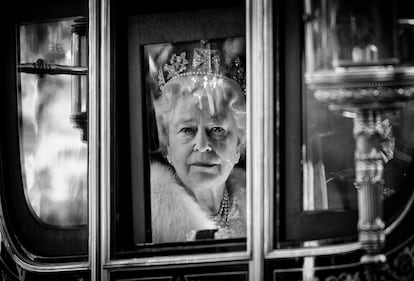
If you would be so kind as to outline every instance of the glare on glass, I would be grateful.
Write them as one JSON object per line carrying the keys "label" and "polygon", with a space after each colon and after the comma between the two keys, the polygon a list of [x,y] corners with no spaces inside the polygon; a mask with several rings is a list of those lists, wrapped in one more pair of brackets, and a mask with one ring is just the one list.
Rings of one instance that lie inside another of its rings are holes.
{"label": "glare on glass", "polygon": [[[71,96],[73,75],[56,75],[19,73],[20,123],[20,135],[21,157],[24,187],[28,204],[39,219],[48,224],[60,226],[80,225],[87,223],[87,156],[88,148],[86,143],[82,141],[81,131],[75,128],[71,121]],[[71,27],[73,19],[58,21],[23,25],[19,27],[20,36],[20,63],[32,63],[39,59],[43,59],[47,64],[72,65],[72,59],[73,53],[71,39]]]}

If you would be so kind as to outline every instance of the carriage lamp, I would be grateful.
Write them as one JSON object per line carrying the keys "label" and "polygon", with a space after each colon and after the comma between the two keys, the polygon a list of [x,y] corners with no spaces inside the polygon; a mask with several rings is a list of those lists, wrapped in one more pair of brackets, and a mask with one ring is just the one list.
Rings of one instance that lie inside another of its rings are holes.
{"label": "carriage lamp", "polygon": [[316,100],[327,105],[330,110],[340,112],[343,116],[353,119],[353,134],[355,142],[354,160],[355,166],[355,186],[358,190],[358,234],[361,245],[365,252],[361,259],[362,263],[368,264],[385,262],[386,258],[382,251],[385,241],[385,225],[383,213],[384,186],[383,165],[392,158],[394,138],[392,134],[391,126],[386,115],[394,113],[404,107],[407,101],[414,98],[414,69],[412,58],[400,45],[412,39],[412,25],[410,20],[399,18],[399,1],[379,1],[335,0],[331,1],[305,0],[305,50],[306,58],[305,83]]}
{"label": "carriage lamp", "polygon": [[[86,75],[72,75],[71,112],[71,121],[75,128],[82,130],[82,140],[87,141],[87,118],[88,96],[88,80]],[[72,46],[72,66],[78,66],[78,67],[87,65],[87,18],[83,17],[81,18],[75,19],[71,29],[72,36],[71,40]]]}

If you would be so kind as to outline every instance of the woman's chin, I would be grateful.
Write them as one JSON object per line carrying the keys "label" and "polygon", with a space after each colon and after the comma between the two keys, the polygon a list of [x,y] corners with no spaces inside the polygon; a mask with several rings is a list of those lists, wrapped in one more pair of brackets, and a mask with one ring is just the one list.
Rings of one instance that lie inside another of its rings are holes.
{"label": "woman's chin", "polygon": [[187,179],[189,179],[185,182],[192,182],[191,187],[200,186],[210,186],[221,184],[225,182],[225,178],[221,173],[220,169],[217,167],[192,167],[187,175]]}

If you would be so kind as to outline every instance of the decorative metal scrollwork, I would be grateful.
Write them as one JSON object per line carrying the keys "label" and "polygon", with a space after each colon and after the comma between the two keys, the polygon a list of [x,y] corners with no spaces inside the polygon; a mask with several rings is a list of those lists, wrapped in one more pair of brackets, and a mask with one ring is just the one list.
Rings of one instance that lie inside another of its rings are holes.
{"label": "decorative metal scrollwork", "polygon": [[361,268],[361,270],[352,271],[348,272],[342,272],[337,275],[333,275],[329,276],[324,279],[326,281],[378,281],[386,280],[389,281],[409,281],[414,280],[414,243],[410,243],[412,244],[404,247],[397,255],[392,258],[385,264],[379,267],[379,269],[373,272],[366,268]]}

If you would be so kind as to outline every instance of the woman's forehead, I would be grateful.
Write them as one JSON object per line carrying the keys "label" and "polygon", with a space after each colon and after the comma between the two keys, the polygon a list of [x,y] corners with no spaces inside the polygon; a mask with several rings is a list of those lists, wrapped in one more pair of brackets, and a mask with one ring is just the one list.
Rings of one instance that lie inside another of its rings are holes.
{"label": "woman's forehead", "polygon": [[220,123],[227,119],[228,111],[227,113],[224,106],[218,107],[209,103],[206,99],[208,98],[202,97],[200,101],[197,97],[190,97],[182,97],[178,99],[175,108],[172,118],[174,122],[179,122],[181,123],[186,122],[190,122],[196,120],[202,120],[207,122]]}
{"label": "woman's forehead", "polygon": [[218,98],[214,95],[204,94],[205,93],[200,93],[194,92],[196,93],[181,96],[177,99],[176,108],[190,112],[213,116],[218,115],[226,115],[226,111],[229,110],[227,101],[226,103],[223,99]]}
{"label": "woman's forehead", "polygon": [[221,124],[226,122],[230,119],[225,117],[227,116],[217,115],[206,115],[200,114],[200,112],[196,113],[192,112],[177,112],[174,116],[174,117],[171,121],[174,123],[178,124],[197,123],[201,121],[204,123]]}

